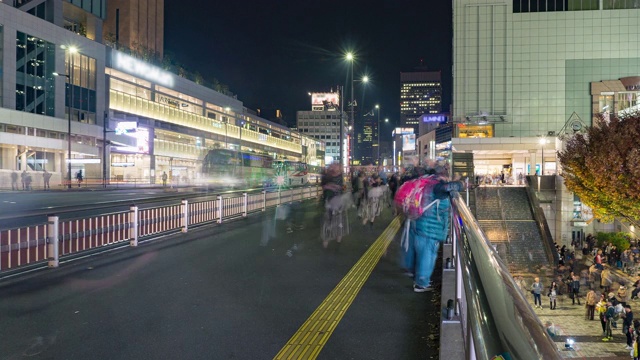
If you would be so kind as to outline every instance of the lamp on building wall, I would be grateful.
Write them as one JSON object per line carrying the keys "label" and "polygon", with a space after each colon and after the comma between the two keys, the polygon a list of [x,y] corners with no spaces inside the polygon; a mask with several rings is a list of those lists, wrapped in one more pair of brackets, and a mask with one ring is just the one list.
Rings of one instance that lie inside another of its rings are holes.
{"label": "lamp on building wall", "polygon": [[71,116],[73,105],[73,74],[72,70],[73,54],[77,53],[77,48],[73,46],[69,46],[61,45],[61,48],[65,50],[68,56],[68,65],[67,74],[60,74],[56,72],[53,73],[54,76],[62,76],[66,77],[69,84],[68,90],[69,89],[70,96],[68,107],[68,130],[67,137],[68,143],[67,166],[68,173],[67,176],[67,188],[71,189],[71,121]]}
{"label": "lamp on building wall", "polygon": [[544,150],[545,144],[549,143],[548,142],[547,140],[544,136],[539,139],[539,144],[540,142],[542,152],[541,167],[541,175],[544,175],[545,173],[545,167]]}

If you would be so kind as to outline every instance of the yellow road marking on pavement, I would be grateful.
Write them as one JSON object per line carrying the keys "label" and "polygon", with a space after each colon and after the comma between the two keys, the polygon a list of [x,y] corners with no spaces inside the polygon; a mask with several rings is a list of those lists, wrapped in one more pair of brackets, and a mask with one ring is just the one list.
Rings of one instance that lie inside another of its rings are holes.
{"label": "yellow road marking on pavement", "polygon": [[400,227],[400,219],[396,217],[341,281],[291,338],[274,359],[316,359],[322,349],[359,292],[397,232]]}

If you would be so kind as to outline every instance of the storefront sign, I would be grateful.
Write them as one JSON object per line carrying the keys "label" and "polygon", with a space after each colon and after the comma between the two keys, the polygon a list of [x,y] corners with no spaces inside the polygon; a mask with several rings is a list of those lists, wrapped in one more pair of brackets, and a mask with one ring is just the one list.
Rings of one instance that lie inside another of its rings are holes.
{"label": "storefront sign", "polygon": [[174,86],[174,78],[172,74],[160,68],[120,52],[116,51],[112,51],[112,66],[116,69],[135,76],[138,76],[144,79],[170,88]]}
{"label": "storefront sign", "polygon": [[77,164],[98,164],[101,162],[100,159],[86,159],[75,158],[71,159],[67,159],[66,163]]}
{"label": "storefront sign", "polygon": [[127,134],[128,132],[132,132],[136,131],[138,125],[137,122],[118,122],[115,131],[116,134],[119,135]]}
{"label": "storefront sign", "polygon": [[429,115],[424,115],[422,118],[423,123],[441,123],[446,122],[446,116],[443,114],[433,114]]}
{"label": "storefront sign", "polygon": [[187,103],[158,93],[156,93],[156,101],[159,103],[170,106],[171,107],[179,109],[188,110],[188,109],[190,105]]}
{"label": "storefront sign", "polygon": [[131,167],[135,166],[135,163],[131,162],[112,162],[111,165],[113,167]]}

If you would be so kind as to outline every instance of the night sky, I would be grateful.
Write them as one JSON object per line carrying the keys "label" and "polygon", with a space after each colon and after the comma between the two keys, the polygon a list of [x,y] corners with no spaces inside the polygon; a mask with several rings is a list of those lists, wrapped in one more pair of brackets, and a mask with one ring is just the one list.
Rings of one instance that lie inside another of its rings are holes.
{"label": "night sky", "polygon": [[165,0],[165,52],[169,52],[190,71],[199,72],[207,79],[216,78],[230,89],[250,109],[281,109],[289,126],[295,125],[295,111],[310,110],[310,99],[307,93],[328,91],[344,84],[348,92],[351,86],[347,84],[348,65],[343,55],[350,50],[355,52],[354,78],[359,79],[366,73],[371,80],[364,90],[364,104],[362,83],[355,83],[355,97],[360,107],[366,112],[377,103],[382,104],[381,118],[388,117],[392,123],[399,120],[399,79],[401,71],[412,71],[423,62],[428,70],[441,70],[443,77],[443,111],[448,110],[451,102],[452,84],[451,75],[452,53],[451,2],[439,0],[372,0],[368,1],[342,0],[311,1],[307,0],[237,0],[223,1],[201,0]]}

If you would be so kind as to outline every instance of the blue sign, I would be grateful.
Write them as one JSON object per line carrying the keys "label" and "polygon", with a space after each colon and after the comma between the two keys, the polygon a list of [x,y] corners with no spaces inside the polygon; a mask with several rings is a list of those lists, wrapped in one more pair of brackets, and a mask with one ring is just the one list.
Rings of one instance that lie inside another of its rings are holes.
{"label": "blue sign", "polygon": [[427,115],[423,116],[423,122],[426,123],[439,123],[446,122],[446,116],[442,114],[434,114],[432,115]]}

